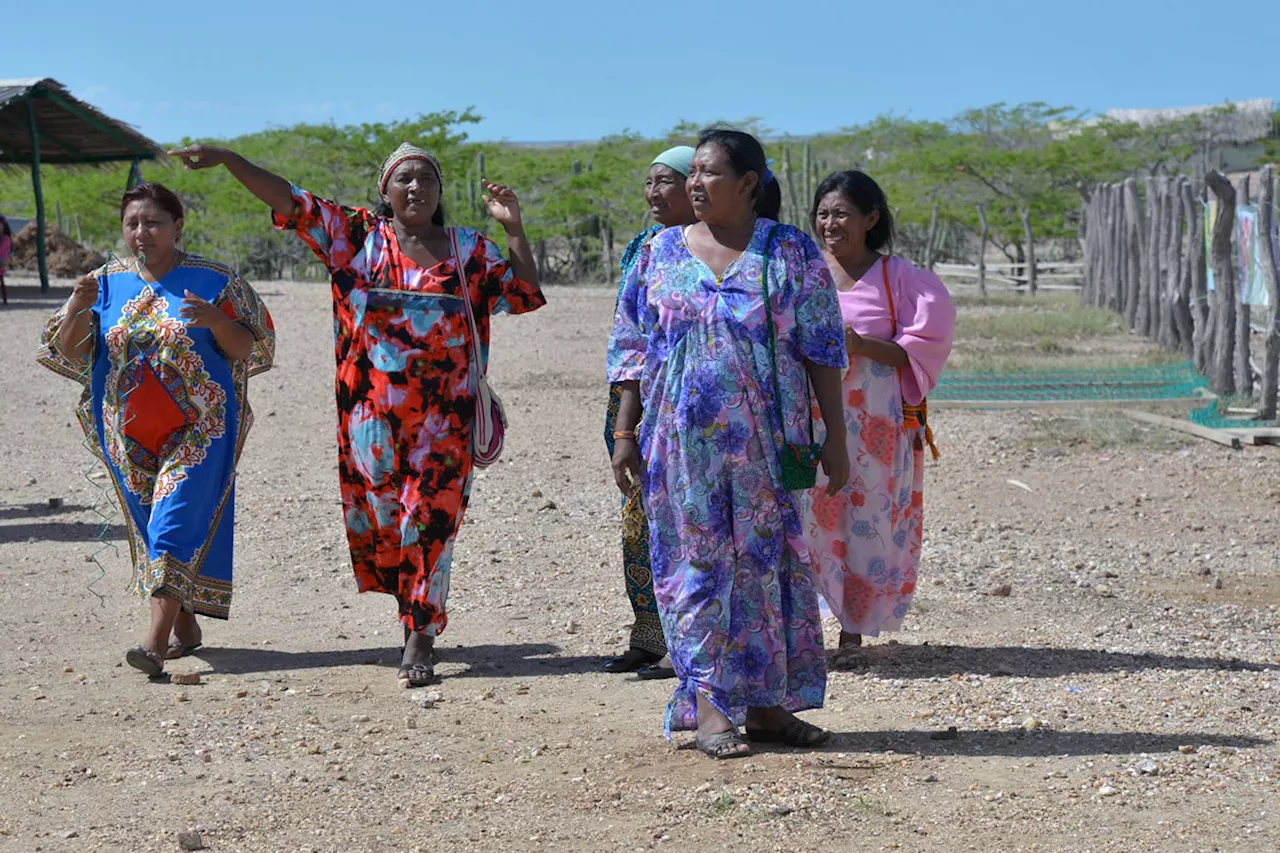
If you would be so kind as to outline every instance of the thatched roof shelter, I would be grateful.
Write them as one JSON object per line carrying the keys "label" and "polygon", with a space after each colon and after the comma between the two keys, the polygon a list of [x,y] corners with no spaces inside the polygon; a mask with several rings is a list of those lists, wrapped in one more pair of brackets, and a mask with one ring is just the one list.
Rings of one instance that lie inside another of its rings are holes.
{"label": "thatched roof shelter", "polygon": [[39,267],[42,289],[48,289],[48,275],[44,249],[45,223],[43,196],[40,183],[41,163],[64,165],[92,165],[123,161],[134,163],[163,156],[163,148],[127,124],[111,118],[89,105],[73,97],[64,86],[49,77],[0,81],[0,167],[30,165],[36,204]]}

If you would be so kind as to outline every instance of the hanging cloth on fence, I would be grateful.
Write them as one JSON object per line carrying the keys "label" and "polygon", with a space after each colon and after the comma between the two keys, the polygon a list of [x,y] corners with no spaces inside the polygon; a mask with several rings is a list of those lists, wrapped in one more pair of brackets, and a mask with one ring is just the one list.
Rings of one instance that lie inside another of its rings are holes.
{"label": "hanging cloth on fence", "polygon": [[1262,265],[1260,237],[1258,233],[1258,209],[1256,205],[1237,205],[1237,263],[1240,284],[1239,291],[1241,305],[1268,306],[1269,300]]}

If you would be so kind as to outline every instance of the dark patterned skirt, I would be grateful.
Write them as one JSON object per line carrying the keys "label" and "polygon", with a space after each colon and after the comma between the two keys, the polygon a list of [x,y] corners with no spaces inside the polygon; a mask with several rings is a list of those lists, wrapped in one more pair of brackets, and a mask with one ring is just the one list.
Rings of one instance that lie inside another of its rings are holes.
{"label": "dark patterned skirt", "polygon": [[[650,566],[648,524],[639,488],[623,500],[622,513],[623,531],[622,546],[625,586],[636,619],[631,628],[630,648],[665,656],[667,649],[658,611]],[[621,397],[620,385],[611,385],[604,432],[605,442],[611,457],[614,449],[614,434]]]}

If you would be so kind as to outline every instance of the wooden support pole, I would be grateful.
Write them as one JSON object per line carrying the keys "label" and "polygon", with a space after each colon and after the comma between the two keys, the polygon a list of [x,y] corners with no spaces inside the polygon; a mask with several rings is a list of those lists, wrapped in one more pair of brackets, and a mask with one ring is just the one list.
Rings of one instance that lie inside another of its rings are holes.
{"label": "wooden support pole", "polygon": [[33,189],[35,198],[37,229],[37,262],[42,292],[48,292],[49,284],[46,253],[46,228],[44,203],[40,175],[40,157],[39,134],[33,99],[27,97],[28,120],[32,146],[32,160],[31,165]]}

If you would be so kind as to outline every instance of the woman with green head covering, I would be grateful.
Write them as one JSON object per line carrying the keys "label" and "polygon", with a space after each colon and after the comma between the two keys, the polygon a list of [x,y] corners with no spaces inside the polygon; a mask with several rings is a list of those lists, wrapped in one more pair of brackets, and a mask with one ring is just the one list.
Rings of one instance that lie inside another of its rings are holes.
{"label": "woman with green head covering", "polygon": [[[610,660],[604,668],[609,672],[636,672],[638,677],[644,679],[673,677],[657,607],[649,563],[648,526],[638,488],[623,501],[623,556],[625,585],[635,618],[631,631],[630,646],[626,652]],[[646,176],[644,196],[655,224],[634,237],[624,253],[620,264],[624,281],[645,244],[657,233],[665,228],[691,224],[696,221],[685,187],[695,149],[689,146],[676,146],[661,153],[653,161]],[[605,425],[605,441],[611,458],[616,440],[634,440],[634,435],[615,433],[621,398],[619,385],[611,385]],[[627,423],[638,422],[638,412]]]}

